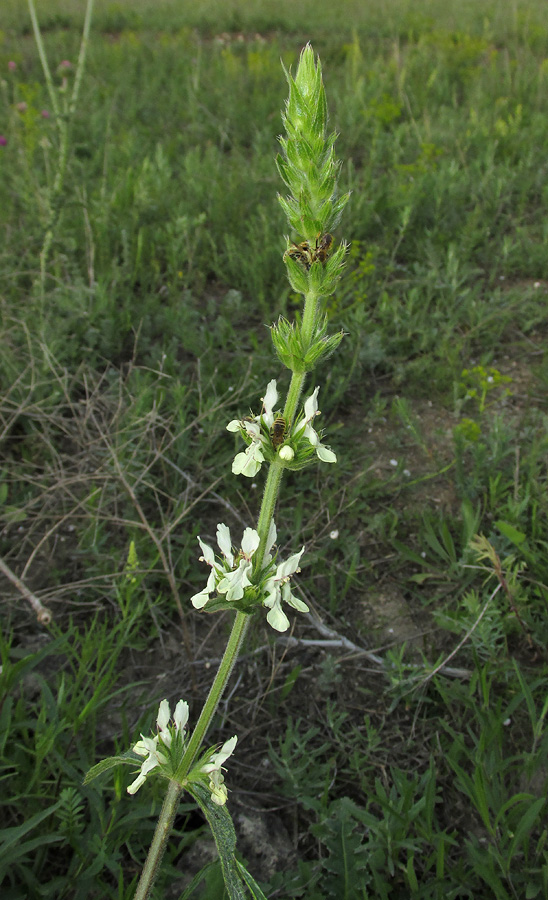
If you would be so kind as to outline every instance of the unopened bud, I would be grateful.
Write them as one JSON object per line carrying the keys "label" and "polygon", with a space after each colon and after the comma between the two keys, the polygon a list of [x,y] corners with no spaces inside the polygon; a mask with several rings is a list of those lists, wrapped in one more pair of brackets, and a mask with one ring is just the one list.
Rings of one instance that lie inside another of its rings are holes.
{"label": "unopened bud", "polygon": [[294,451],[291,446],[285,445],[280,448],[279,452],[279,456],[283,461],[292,461],[295,455]]}

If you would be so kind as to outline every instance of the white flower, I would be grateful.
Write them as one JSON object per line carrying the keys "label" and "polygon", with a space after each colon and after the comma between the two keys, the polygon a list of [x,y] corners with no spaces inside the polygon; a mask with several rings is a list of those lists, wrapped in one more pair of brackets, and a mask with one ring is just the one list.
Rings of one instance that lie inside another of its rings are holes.
{"label": "white flower", "polygon": [[217,591],[225,596],[228,601],[239,600],[243,598],[245,588],[251,585],[250,576],[252,569],[252,558],[259,545],[260,541],[257,531],[249,527],[244,530],[240,550],[238,554],[233,553],[230,529],[222,523],[217,527],[217,542],[225,562],[216,559],[213,549],[197,537],[204,554],[200,559],[212,567],[205,588],[190,599],[195,608],[199,609],[205,606],[209,599],[211,594]]}
{"label": "white flower", "polygon": [[167,758],[157,748],[159,737],[157,734],[154,738],[147,738],[141,735],[142,739],[135,744],[133,748],[133,752],[140,756],[147,756],[142,764],[138,777],[127,788],[127,792],[132,795],[145,783],[147,776],[152,769],[167,762]]}
{"label": "white flower", "polygon": [[324,462],[333,463],[337,461],[335,453],[321,443],[318,435],[310,423],[319,413],[317,399],[319,389],[318,385],[311,396],[306,399],[304,406],[304,415],[306,422],[304,431],[304,435],[315,449],[316,453],[320,460]]}
{"label": "white flower", "polygon": [[233,752],[237,742],[237,736],[234,736],[224,743],[220,750],[212,755],[207,763],[201,767],[201,771],[210,775],[209,786],[213,802],[220,806],[225,805],[228,795],[221,769],[224,763]]}
{"label": "white flower", "polygon": [[171,748],[172,741],[174,732],[184,734],[189,715],[189,707],[185,700],[179,700],[176,706],[173,718],[173,725],[169,726],[170,718],[170,709],[168,701],[164,699],[160,704],[157,719],[158,733],[151,738],[141,735],[141,740],[134,745],[133,752],[140,756],[146,757],[141,766],[140,773],[133,783],[127,789],[128,794],[134,794],[144,783],[150,771],[160,765],[164,765],[168,762],[168,758],[158,747],[160,739],[166,748]]}
{"label": "white flower", "polygon": [[295,609],[302,612],[308,612],[308,605],[292,595],[289,582],[291,575],[300,570],[299,563],[305,548],[303,547],[300,552],[293,555],[278,565],[275,573],[267,580],[265,587],[266,597],[263,601],[263,605],[269,609],[267,620],[274,629],[281,632],[285,631],[289,628],[290,622],[282,608],[282,601],[287,603]]}
{"label": "white flower", "polygon": [[274,421],[274,408],[278,399],[278,394],[275,380],[274,379],[269,382],[265,396],[263,399],[263,407],[262,416],[266,425],[270,428]]}
{"label": "white flower", "polygon": [[263,406],[261,415],[253,417],[248,417],[242,420],[231,420],[226,427],[228,431],[233,432],[244,430],[251,440],[246,450],[238,453],[233,460],[232,469],[233,474],[237,475],[241,474],[252,478],[256,475],[265,459],[262,449],[263,444],[266,439],[261,429],[261,417],[268,430],[272,426],[274,419],[274,409],[278,399],[278,394],[275,380],[270,380],[263,400]]}
{"label": "white flower", "polygon": [[246,449],[245,451],[239,452],[233,460],[232,471],[235,475],[241,474],[247,477],[254,477],[260,469],[264,458],[261,447],[260,441],[253,441]]}

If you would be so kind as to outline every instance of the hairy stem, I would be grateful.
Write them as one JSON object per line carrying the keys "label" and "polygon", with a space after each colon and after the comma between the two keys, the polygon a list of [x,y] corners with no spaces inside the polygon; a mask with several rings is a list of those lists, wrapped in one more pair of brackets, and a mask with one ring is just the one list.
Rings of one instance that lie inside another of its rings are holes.
{"label": "hairy stem", "polygon": [[229,679],[247,631],[250,617],[245,613],[237,612],[230,636],[220,665],[201,712],[176,775],[178,781],[182,781],[188,772],[199,750]]}
{"label": "hairy stem", "polygon": [[260,540],[259,546],[256,551],[253,557],[253,576],[257,576],[261,571],[271,522],[274,515],[274,512],[284,468],[279,459],[275,459],[270,466],[265,486],[257,528]]}
{"label": "hairy stem", "polygon": [[146,861],[134,896],[134,900],[146,900],[149,896],[160,868],[161,863],[173,825],[177,809],[179,799],[183,789],[176,781],[170,781]]}
{"label": "hairy stem", "polygon": [[[303,353],[308,349],[312,341],[319,297],[315,292],[309,292],[305,297],[304,309],[301,330],[301,334]],[[290,385],[283,414],[286,421],[292,420],[296,412],[301,393],[305,382],[306,374],[298,371],[293,371]]]}

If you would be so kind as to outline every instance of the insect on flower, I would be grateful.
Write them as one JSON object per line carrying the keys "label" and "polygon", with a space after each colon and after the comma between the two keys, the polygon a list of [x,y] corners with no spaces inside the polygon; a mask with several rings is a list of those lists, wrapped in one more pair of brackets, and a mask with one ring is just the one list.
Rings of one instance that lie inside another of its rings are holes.
{"label": "insect on flower", "polygon": [[285,418],[281,416],[277,416],[270,430],[270,435],[273,447],[276,449],[283,444],[288,430],[288,426]]}
{"label": "insect on flower", "polygon": [[308,270],[310,267],[312,261],[311,249],[308,241],[304,241],[304,242],[297,244],[294,241],[292,246],[288,249],[284,255],[290,257],[302,265]]}
{"label": "insect on flower", "polygon": [[286,251],[285,255],[290,257],[302,265],[308,270],[314,262],[319,261],[325,263],[330,253],[333,242],[333,237],[329,232],[322,235],[319,231],[313,247],[309,241],[305,241],[298,244],[294,242],[292,246]]}
{"label": "insect on flower", "polygon": [[319,233],[316,239],[316,246],[315,250],[316,258],[323,263],[327,260],[333,243],[333,237],[329,232],[320,237]]}

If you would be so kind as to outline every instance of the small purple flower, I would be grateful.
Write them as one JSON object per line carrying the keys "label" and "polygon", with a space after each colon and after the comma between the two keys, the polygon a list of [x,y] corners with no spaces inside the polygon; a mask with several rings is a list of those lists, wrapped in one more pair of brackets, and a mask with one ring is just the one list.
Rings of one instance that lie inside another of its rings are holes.
{"label": "small purple flower", "polygon": [[41,111],[41,114],[42,118],[48,119],[50,116],[50,115],[49,111],[44,109],[44,110]]}
{"label": "small purple flower", "polygon": [[58,70],[63,71],[71,70],[72,68],[72,63],[68,60],[63,60],[59,63],[58,68]]}
{"label": "small purple flower", "polygon": [[17,69],[17,64],[15,61],[11,60],[8,63],[8,67],[10,71],[16,71]]}
{"label": "small purple flower", "polygon": [[7,143],[7,139],[4,135],[0,135],[0,146],[5,146]]}
{"label": "small purple flower", "polygon": [[26,101],[22,101],[18,103],[17,102],[16,107],[17,111],[21,113],[25,113],[26,112],[28,107]]}

